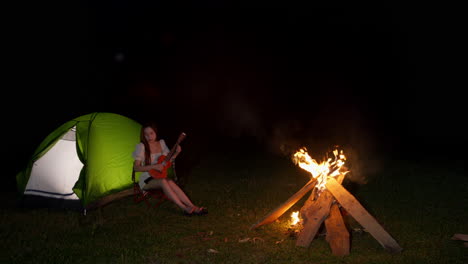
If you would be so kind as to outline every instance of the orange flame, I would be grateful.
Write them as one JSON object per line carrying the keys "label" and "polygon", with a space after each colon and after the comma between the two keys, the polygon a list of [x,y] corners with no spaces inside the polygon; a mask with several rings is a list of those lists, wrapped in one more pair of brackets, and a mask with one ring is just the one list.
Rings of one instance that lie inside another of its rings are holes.
{"label": "orange flame", "polygon": [[335,177],[341,174],[340,169],[344,164],[346,158],[341,149],[339,154],[338,150],[334,150],[333,153],[335,157],[334,159],[330,158],[320,163],[320,164],[316,162],[316,160],[311,158],[307,152],[307,148],[303,147],[294,154],[292,158],[293,162],[303,169],[311,173],[313,178],[317,179],[316,187],[318,188],[319,193],[325,189],[325,185],[328,177]]}
{"label": "orange flame", "polygon": [[299,211],[294,211],[296,212],[292,212],[291,217],[291,226],[293,226],[300,222],[299,213]]}

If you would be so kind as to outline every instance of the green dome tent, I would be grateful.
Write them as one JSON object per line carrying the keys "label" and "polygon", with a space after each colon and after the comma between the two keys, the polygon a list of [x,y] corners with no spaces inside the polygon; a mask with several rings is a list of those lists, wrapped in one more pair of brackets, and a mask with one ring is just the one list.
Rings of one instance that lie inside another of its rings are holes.
{"label": "green dome tent", "polygon": [[16,175],[17,184],[19,191],[22,195],[22,202],[24,206],[56,207],[78,209],[85,209],[100,199],[125,190],[130,190],[132,183],[131,177],[133,164],[132,153],[139,140],[141,124],[131,119],[114,113],[96,112],[73,119],[61,125],[46,137],[39,145],[33,154],[26,167]]}

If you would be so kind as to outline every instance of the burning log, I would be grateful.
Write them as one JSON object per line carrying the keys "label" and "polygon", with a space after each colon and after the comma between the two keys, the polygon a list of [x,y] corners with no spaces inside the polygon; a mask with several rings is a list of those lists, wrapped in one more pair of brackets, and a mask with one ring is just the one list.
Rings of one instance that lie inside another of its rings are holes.
{"label": "burning log", "polygon": [[331,208],[329,217],[325,221],[325,225],[327,232],[326,239],[330,246],[333,254],[337,256],[342,256],[349,255],[350,251],[350,242],[349,233],[347,229],[341,214],[339,207],[337,203],[333,203]]}
{"label": "burning log", "polygon": [[311,190],[315,187],[316,181],[314,178],[307,183],[297,192],[292,196],[285,202],[273,210],[269,213],[262,219],[255,224],[251,226],[251,230],[256,228],[262,225],[270,223],[274,221],[280,217],[283,214],[292,206],[304,196],[307,192]]}
{"label": "burning log", "polygon": [[[313,188],[317,186],[319,177],[322,180],[331,175],[335,175],[335,176],[339,174],[339,169],[343,163],[339,159],[339,162],[334,162],[330,165],[329,160],[325,163],[319,165],[307,155],[304,148],[294,155],[295,162],[299,162],[301,167],[307,169],[309,165],[314,165],[314,169],[318,171],[316,174],[304,187],[292,196],[285,202],[273,210],[263,219],[256,223],[257,224],[252,225],[250,229],[253,229],[265,224],[270,223],[274,221],[278,218],[300,199],[309,191],[315,189]],[[301,163],[300,160],[304,160],[305,158],[306,162]],[[335,152],[335,156],[339,153]]]}
{"label": "burning log", "polygon": [[342,207],[346,209],[348,213],[366,229],[384,248],[393,253],[401,252],[402,248],[398,244],[383,228],[367,211],[359,202],[356,198],[349,193],[345,188],[334,179],[330,177],[326,184],[327,190],[329,190],[341,205]]}
{"label": "burning log", "polygon": [[301,210],[301,215],[303,219],[303,229],[299,233],[298,238],[296,244],[297,246],[308,247],[312,241],[324,220],[327,218],[330,212],[330,208],[333,201],[333,196],[329,192],[325,190],[319,197],[316,201],[310,203],[310,205],[305,205]]}
{"label": "burning log", "polygon": [[[297,246],[308,247],[312,241],[323,222],[329,216],[330,212],[330,208],[334,200],[333,196],[325,189],[318,198],[318,199],[314,201],[314,193],[312,193],[310,197],[301,209],[301,215],[303,219],[303,228],[299,234],[298,239],[296,243]],[[340,174],[338,181],[342,182],[344,178],[344,174]]]}
{"label": "burning log", "polygon": [[325,227],[327,231],[327,240],[331,248],[334,255],[341,256],[348,255],[350,248],[349,233],[346,227],[339,208],[338,203],[364,227],[384,248],[393,253],[403,250],[397,243],[362,206],[341,184],[347,171],[345,172],[341,171],[345,158],[343,154],[338,155],[338,150],[333,152],[336,159],[332,163],[330,159],[319,164],[308,155],[304,148],[295,153],[293,160],[302,168],[310,172],[313,177],[305,186],[284,203],[272,211],[264,218],[250,228],[253,229],[265,224],[273,222],[309,191],[312,190],[310,197],[301,209],[302,223],[302,228],[299,232],[296,246],[308,247],[316,235],[321,225],[325,222]]}

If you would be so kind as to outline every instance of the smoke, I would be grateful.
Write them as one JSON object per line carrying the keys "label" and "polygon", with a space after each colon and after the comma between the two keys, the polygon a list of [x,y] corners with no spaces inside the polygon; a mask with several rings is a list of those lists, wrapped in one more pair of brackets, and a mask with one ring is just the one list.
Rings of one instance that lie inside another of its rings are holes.
{"label": "smoke", "polygon": [[360,185],[368,182],[370,178],[381,170],[381,158],[379,154],[378,147],[379,142],[372,128],[368,123],[368,121],[357,108],[347,107],[345,111],[325,112],[318,111],[315,115],[311,115],[306,118],[302,118],[278,121],[273,124],[268,140],[269,149],[276,154],[289,158],[302,147],[306,147],[308,152],[311,157],[320,162],[331,156],[331,152],[335,149],[342,150],[347,159],[345,165],[350,172],[346,176],[347,180]]}
{"label": "smoke", "polygon": [[273,123],[271,130],[268,140],[267,148],[275,154],[280,155],[285,157],[289,157],[293,155],[300,147],[303,147],[304,142],[302,142],[300,135],[303,130],[303,126],[301,122],[297,120],[284,120],[278,121]]}
{"label": "smoke", "polygon": [[241,91],[232,89],[227,91],[221,99],[224,103],[222,105],[223,119],[221,123],[221,129],[225,131],[228,136],[236,138],[243,136],[247,136],[256,138],[260,140],[265,136],[264,121],[260,116],[258,106],[252,103],[250,103],[247,97],[243,96]]}

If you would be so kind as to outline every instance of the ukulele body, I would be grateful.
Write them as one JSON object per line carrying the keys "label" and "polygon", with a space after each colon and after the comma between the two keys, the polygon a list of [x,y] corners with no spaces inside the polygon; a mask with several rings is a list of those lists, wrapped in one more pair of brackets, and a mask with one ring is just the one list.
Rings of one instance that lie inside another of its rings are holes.
{"label": "ukulele body", "polygon": [[157,164],[161,164],[164,166],[163,167],[162,171],[157,171],[159,170],[152,169],[148,171],[151,176],[156,179],[162,179],[167,178],[168,174],[168,169],[172,167],[172,162],[170,161],[173,156],[175,152],[177,147],[180,143],[186,136],[186,134],[182,132],[179,136],[179,137],[176,143],[171,150],[167,156],[165,155],[161,155],[158,159]]}
{"label": "ukulele body", "polygon": [[162,172],[154,169],[149,170],[149,173],[153,178],[158,179],[162,179],[167,178],[167,170],[172,166],[172,162],[170,161],[165,161],[165,160],[167,156],[163,155],[161,155],[158,159],[157,165],[158,164],[162,164],[163,166]]}

